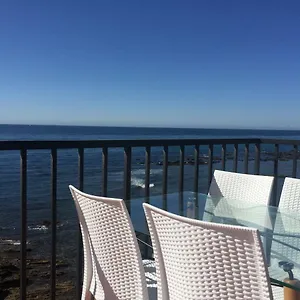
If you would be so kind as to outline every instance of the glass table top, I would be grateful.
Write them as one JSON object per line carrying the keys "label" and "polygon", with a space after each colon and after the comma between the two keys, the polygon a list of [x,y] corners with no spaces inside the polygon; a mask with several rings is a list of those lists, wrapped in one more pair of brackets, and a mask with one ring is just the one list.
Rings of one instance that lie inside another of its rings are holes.
{"label": "glass table top", "polygon": [[[187,192],[155,196],[150,196],[148,202],[152,205],[166,210],[170,212],[191,218],[212,222],[233,225],[245,226],[258,229],[261,235],[262,242],[272,284],[278,284],[290,287],[300,291],[300,287],[291,286],[283,281],[289,277],[288,270],[291,269],[294,277],[300,280],[300,215],[297,211],[281,210],[272,206],[267,206],[251,202],[240,201],[232,199],[222,198],[217,199],[203,194]],[[137,199],[132,199],[130,203],[131,217],[135,231],[149,235],[142,206],[146,198],[139,198]]]}

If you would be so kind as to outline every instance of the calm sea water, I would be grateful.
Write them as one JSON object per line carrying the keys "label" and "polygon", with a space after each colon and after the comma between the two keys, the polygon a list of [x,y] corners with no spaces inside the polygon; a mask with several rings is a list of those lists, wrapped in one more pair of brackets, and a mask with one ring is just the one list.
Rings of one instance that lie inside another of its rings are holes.
{"label": "calm sea water", "polygon": [[[236,137],[243,138],[266,137],[290,139],[300,139],[300,131],[244,130],[198,129],[130,128],[104,127],[87,127],[0,125],[0,140],[84,140],[111,139],[194,138],[229,138]],[[28,152],[28,239],[30,247],[38,250],[37,255],[49,256],[50,240],[51,235],[48,229],[43,226],[44,222],[51,219],[50,192],[50,150],[33,150]],[[77,219],[73,202],[68,189],[69,183],[78,187],[78,165],[76,149],[58,151],[58,189],[57,193],[58,225],[58,255],[63,258],[71,259],[76,256],[76,223]],[[12,240],[13,244],[18,242],[20,229],[20,182],[19,178],[20,168],[19,151],[1,151],[0,159],[0,240]],[[101,194],[101,149],[85,149],[84,188],[87,193]],[[109,149],[108,179],[108,196],[117,197],[123,197],[123,154],[122,149]],[[145,189],[145,173],[144,166],[140,164],[144,159],[144,149],[137,148],[133,150],[132,165],[132,178],[131,182],[132,198],[144,197]],[[162,147],[156,147],[152,149],[151,162],[150,191],[152,195],[160,194],[162,189],[162,167],[155,164],[162,159]],[[170,166],[168,174],[168,192],[177,192],[179,170],[177,166]],[[193,189],[194,166],[185,166],[185,176],[184,189],[188,191]],[[199,170],[199,191],[206,192],[207,184],[207,165],[200,165]],[[279,175],[291,176],[292,169],[291,162],[279,162]],[[273,168],[273,162],[261,162],[261,174],[272,174]],[[169,160],[177,160],[179,156],[179,147],[170,147]],[[192,155],[193,151],[192,147],[186,147],[186,156]],[[228,160],[226,167],[228,171],[232,170],[232,161]],[[203,147],[199,149],[204,156],[207,152],[207,147]],[[215,155],[220,154],[220,147],[216,146],[214,150]],[[249,171],[253,172],[253,161],[249,161]],[[238,170],[243,171],[243,162],[239,161]],[[266,145],[262,150],[272,150],[271,146]],[[243,149],[239,149],[239,155],[243,157]],[[220,168],[220,164],[216,163],[214,169]],[[292,148],[286,147],[279,150],[289,150]]]}

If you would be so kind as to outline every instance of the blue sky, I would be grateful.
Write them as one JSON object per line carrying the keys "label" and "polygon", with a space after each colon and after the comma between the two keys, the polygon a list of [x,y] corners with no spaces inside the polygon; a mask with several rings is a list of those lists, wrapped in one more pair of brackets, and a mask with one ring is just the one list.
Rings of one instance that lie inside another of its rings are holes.
{"label": "blue sky", "polygon": [[0,100],[1,104],[0,123],[47,124],[189,127],[262,128],[300,128],[300,1],[223,1],[196,0],[192,1],[68,1],[12,1],[0,2]]}

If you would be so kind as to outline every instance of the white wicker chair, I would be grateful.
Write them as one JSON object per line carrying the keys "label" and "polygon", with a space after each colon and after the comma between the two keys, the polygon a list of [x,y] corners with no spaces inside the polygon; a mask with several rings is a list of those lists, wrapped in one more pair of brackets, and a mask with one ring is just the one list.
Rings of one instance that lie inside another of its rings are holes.
{"label": "white wicker chair", "polygon": [[[297,218],[297,213],[300,213],[300,179],[286,177],[284,183],[281,194],[278,208],[283,214],[283,218],[277,218],[274,227],[275,234],[273,237],[271,257],[271,263],[274,264],[274,270],[277,266],[278,274],[275,276],[288,277],[286,273],[278,267],[278,262],[281,261],[287,260],[287,256],[294,264],[295,268],[293,271],[296,278],[300,280],[300,264],[298,263],[300,260],[300,240],[282,235],[277,237],[276,233],[281,232],[286,232],[298,234],[300,226],[300,217]],[[274,299],[283,299],[283,288],[273,287]],[[284,213],[285,211],[294,213],[296,217],[285,218]]]}
{"label": "white wicker chair", "polygon": [[212,179],[209,191],[209,195],[215,198],[220,198],[224,197],[229,199],[252,203],[267,205],[270,201],[271,192],[274,178],[271,176],[256,175],[231,172],[218,170],[214,170],[214,175]]}
{"label": "white wicker chair", "polygon": [[[206,211],[218,216],[235,218],[236,217],[242,219],[248,215],[247,208],[257,205],[268,205],[270,202],[274,178],[271,176],[254,175],[215,170],[213,176],[208,194],[214,200],[207,203]],[[265,215],[263,216],[257,216],[257,223],[265,222]],[[234,208],[232,212],[229,204],[225,201],[226,199],[230,200],[230,204],[234,203]],[[203,219],[206,220],[211,220],[211,215],[206,213]]]}
{"label": "white wicker chair", "polygon": [[[84,248],[84,274],[83,283],[82,300],[89,299],[93,296],[97,300],[103,299],[118,300],[148,300],[148,294],[145,275],[145,271],[153,274],[154,262],[148,260],[142,261],[136,237],[130,218],[123,200],[93,196],[82,192],[72,186],[69,186],[72,195],[75,202],[81,228]],[[151,300],[156,294],[155,283],[150,285]],[[150,279],[156,281],[153,275]]]}
{"label": "white wicker chair", "polygon": [[267,267],[264,259],[260,237],[256,229],[205,222],[175,215],[147,204],[143,204],[151,236],[157,272],[158,300],[184,300],[195,299],[212,300],[235,299],[240,300],[249,299],[258,300],[273,299]]}
{"label": "white wicker chair", "polygon": [[286,209],[288,210],[300,212],[300,179],[296,178],[292,178],[286,177],[284,183],[281,194],[279,204],[279,208],[282,209]]}

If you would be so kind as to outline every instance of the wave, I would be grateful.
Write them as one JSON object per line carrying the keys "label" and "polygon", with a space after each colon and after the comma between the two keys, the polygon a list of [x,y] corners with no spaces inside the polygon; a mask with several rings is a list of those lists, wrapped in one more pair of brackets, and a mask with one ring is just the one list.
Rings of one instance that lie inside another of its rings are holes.
{"label": "wave", "polygon": [[[146,187],[145,184],[144,179],[141,179],[136,177],[132,177],[131,181],[131,185],[134,186],[139,187],[144,189]],[[155,185],[152,183],[150,183],[149,186],[149,188],[153,188]]]}
{"label": "wave", "polygon": [[[145,170],[144,168],[142,169],[138,169],[132,170],[131,175],[132,173],[131,184],[131,185],[145,189]],[[150,175],[155,175],[160,174],[162,173],[162,169],[151,169],[150,171]],[[156,185],[153,183],[149,183],[149,188],[152,188]]]}
{"label": "wave", "polygon": [[[28,226],[28,230],[33,231],[46,231],[50,229],[51,228],[50,224],[49,226],[43,225],[35,225],[31,226]],[[58,223],[56,227],[59,228],[65,225],[61,223],[59,225]]]}
{"label": "wave", "polygon": [[32,231],[37,230],[42,231],[46,231],[50,228],[44,225],[37,225],[35,226],[28,226],[28,230]]}
{"label": "wave", "polygon": [[[17,246],[21,245],[21,244],[20,240],[4,239],[0,239],[0,245],[12,245]],[[29,242],[26,242],[26,244],[29,244]]]}
{"label": "wave", "polygon": [[[44,225],[32,225],[27,227],[27,229],[30,231],[46,231],[51,227]],[[16,230],[16,228],[14,227],[0,227],[0,230]],[[57,227],[58,228],[63,226],[63,224],[58,224]]]}

